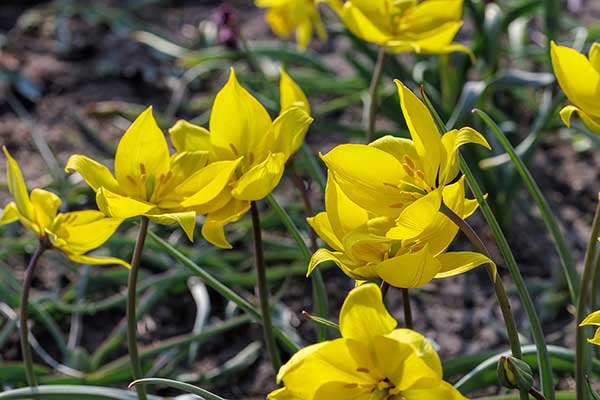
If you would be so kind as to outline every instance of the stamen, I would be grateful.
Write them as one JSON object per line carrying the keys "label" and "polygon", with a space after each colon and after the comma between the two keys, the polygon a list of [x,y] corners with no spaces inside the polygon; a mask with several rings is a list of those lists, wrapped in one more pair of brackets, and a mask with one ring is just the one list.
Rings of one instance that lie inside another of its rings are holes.
{"label": "stamen", "polygon": [[371,371],[368,368],[364,367],[360,367],[355,370],[358,372],[368,373]]}
{"label": "stamen", "polygon": [[402,166],[407,175],[413,178],[415,177],[415,172],[413,168],[408,164],[407,163],[403,163]]}
{"label": "stamen", "polygon": [[231,149],[236,157],[239,157],[239,153],[233,143],[229,143],[229,145]]}
{"label": "stamen", "polygon": [[145,175],[146,173],[146,168],[144,164],[140,162],[139,167],[141,175]]}

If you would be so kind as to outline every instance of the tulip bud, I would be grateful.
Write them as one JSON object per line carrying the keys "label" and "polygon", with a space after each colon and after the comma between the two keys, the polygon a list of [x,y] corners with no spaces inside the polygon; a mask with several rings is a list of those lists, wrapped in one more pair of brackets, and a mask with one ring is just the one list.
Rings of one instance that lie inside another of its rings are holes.
{"label": "tulip bud", "polygon": [[511,356],[501,356],[498,362],[497,371],[499,382],[505,387],[512,389],[518,389],[528,391],[533,387],[533,375],[531,369],[527,363]]}

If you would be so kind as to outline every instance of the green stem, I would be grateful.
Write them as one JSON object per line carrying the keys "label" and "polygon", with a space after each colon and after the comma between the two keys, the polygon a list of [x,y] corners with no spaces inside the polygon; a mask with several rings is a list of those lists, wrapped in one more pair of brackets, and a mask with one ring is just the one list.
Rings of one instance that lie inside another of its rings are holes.
{"label": "green stem", "polygon": [[275,374],[277,374],[281,365],[281,362],[274,336],[272,328],[272,320],[269,301],[268,287],[267,283],[265,266],[259,213],[257,207],[256,202],[251,201],[251,211],[255,252],[255,256],[257,279],[257,288],[263,324],[263,333],[267,348]]}
{"label": "green stem", "polygon": [[[291,234],[298,247],[302,253],[307,263],[311,259],[311,252],[304,240],[300,231],[286,211],[281,206],[272,194],[270,194],[266,197],[268,202],[278,215],[283,223]],[[320,270],[316,269],[311,275],[311,280],[313,291],[313,300],[316,312],[321,318],[328,318],[328,299],[325,284]],[[320,329],[319,334],[319,340],[326,340],[326,332]],[[311,211],[308,215],[312,215]]]}
{"label": "green stem", "polygon": [[413,323],[412,312],[410,302],[409,291],[407,288],[401,288],[403,307],[404,315],[405,327],[409,329],[413,329]]}
{"label": "green stem", "polygon": [[379,47],[378,55],[374,69],[369,89],[369,109],[367,118],[367,142],[369,143],[375,139],[375,123],[378,106],[377,91],[382,74],[386,56],[385,49],[384,47]]}
{"label": "green stem", "polygon": [[[493,283],[497,299],[501,309],[512,354],[515,358],[522,359],[522,354],[518,331],[516,326],[507,294],[501,278],[498,271],[494,280],[493,271],[491,266],[487,266],[488,273]],[[455,223],[477,250],[491,259],[491,255],[480,237],[470,225],[442,202],[440,212],[447,216],[453,223]],[[528,399],[527,392],[520,390],[521,398]]]}
{"label": "green stem", "polygon": [[592,226],[591,236],[585,253],[583,274],[582,275],[580,285],[580,291],[577,304],[576,313],[576,372],[575,376],[576,380],[576,386],[577,400],[584,400],[588,399],[588,391],[586,383],[586,376],[589,370],[589,353],[585,351],[585,329],[579,326],[587,314],[587,303],[589,295],[590,282],[594,273],[594,259],[596,246],[600,232],[600,203],[599,201],[596,211]]}
{"label": "green stem", "polygon": [[37,382],[34,371],[33,361],[30,344],[29,343],[28,314],[29,302],[29,294],[32,282],[39,259],[47,247],[44,243],[42,238],[40,242],[29,262],[25,273],[21,295],[20,310],[20,336],[22,356],[27,380],[29,386],[33,387],[37,386]]}
{"label": "green stem", "polygon": [[[135,380],[143,378],[143,374],[137,346],[137,332],[136,309],[137,279],[142,253],[148,229],[149,221],[148,217],[142,216],[139,231],[131,261],[131,267],[128,278],[127,307],[127,329],[128,349],[133,378]],[[136,387],[137,394],[139,400],[146,400],[147,396],[144,387],[141,385]]]}

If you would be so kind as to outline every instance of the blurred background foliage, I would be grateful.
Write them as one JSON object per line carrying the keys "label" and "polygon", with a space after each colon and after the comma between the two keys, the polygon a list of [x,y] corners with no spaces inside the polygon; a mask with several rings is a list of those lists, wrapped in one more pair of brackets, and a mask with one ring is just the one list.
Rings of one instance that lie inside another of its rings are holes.
{"label": "blurred background foliage", "polygon": [[[74,176],[67,177],[62,169],[69,154],[76,152],[92,153],[110,165],[116,142],[131,120],[150,103],[163,130],[182,117],[206,127],[214,94],[224,82],[230,66],[235,66],[239,78],[274,115],[278,107],[278,73],[284,66],[311,99],[315,121],[303,147],[274,195],[306,238],[312,237],[304,217],[322,209],[323,167],[317,156],[341,142],[364,142],[369,82],[378,51],[350,34],[325,5],[321,6],[331,38],[301,53],[294,43],[275,39],[251,1],[182,1],[152,0],[96,1],[8,1],[0,3],[0,138],[19,162],[30,185],[46,186],[64,198],[65,211],[95,206],[93,193]],[[548,53],[549,39],[585,52],[600,36],[600,4],[594,0],[464,0],[464,25],[456,40],[472,48],[476,61],[459,52],[444,56],[404,55],[389,57],[384,69],[376,135],[408,136],[392,80],[399,79],[417,91],[421,84],[448,127],[469,125],[485,133],[493,148],[491,153],[473,146],[463,151],[510,242],[542,318],[560,388],[572,389],[573,336],[564,328],[573,324],[568,292],[558,256],[531,197],[502,145],[470,111],[475,107],[486,111],[500,126],[541,187],[577,260],[582,258],[600,181],[600,139],[578,122],[569,130],[559,121],[558,110],[567,102],[554,79]],[[210,388],[229,397],[262,398],[274,385],[259,331],[235,303],[197,277],[199,267],[252,303],[255,299],[248,217],[230,227],[233,250],[217,250],[199,236],[193,245],[178,230],[156,225],[152,230],[166,242],[150,239],[143,259],[138,318],[144,366],[149,376],[168,377]],[[42,383],[123,386],[130,380],[126,355],[124,311],[127,271],[121,268],[75,266],[58,253],[50,253],[35,282],[32,310],[35,360]],[[458,383],[464,394],[472,396],[497,394],[494,360],[507,343],[485,276],[476,272],[415,290],[416,328],[440,345],[447,380]],[[274,294],[276,324],[300,345],[315,341],[315,324],[301,317],[299,310],[313,311],[310,281],[304,278],[307,263],[272,203],[262,202],[269,281]],[[18,348],[16,312],[24,263],[35,247],[34,239],[15,224],[0,230],[0,385],[5,389],[22,385],[25,379]],[[332,319],[351,283],[336,269],[326,269],[325,276]],[[133,246],[134,223],[126,223],[101,251],[128,259]],[[514,303],[524,343],[531,343],[523,310]],[[487,239],[492,236],[479,215],[474,222]],[[391,292],[391,310],[399,303],[399,295]],[[535,365],[535,348],[531,346],[527,359]],[[9,197],[3,180],[0,201]]]}

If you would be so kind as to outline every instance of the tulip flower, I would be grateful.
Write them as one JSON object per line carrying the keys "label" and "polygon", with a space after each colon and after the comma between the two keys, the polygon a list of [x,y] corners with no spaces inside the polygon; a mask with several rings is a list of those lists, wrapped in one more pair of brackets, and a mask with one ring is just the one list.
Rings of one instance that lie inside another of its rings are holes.
{"label": "tulip flower", "polygon": [[317,0],[256,0],[255,3],[257,7],[266,9],[265,19],[275,34],[281,38],[285,39],[289,38],[294,31],[295,33],[298,46],[302,51],[308,46],[313,36],[313,31],[315,31],[320,40],[326,40],[327,34],[321,18],[317,8]]}
{"label": "tulip flower", "polygon": [[[385,235],[395,226],[393,218],[375,216],[355,203],[347,197],[334,180],[329,177],[325,193],[326,210],[307,220],[316,233],[335,251],[320,248],[311,258],[308,269],[308,275],[320,264],[327,261],[333,261],[346,275],[356,280],[368,280],[379,277],[393,286],[404,288],[420,287],[435,278],[443,278],[463,273],[483,264],[495,265],[488,257],[476,252],[444,252],[458,232],[458,227],[443,214],[436,212],[433,221],[420,235],[408,240],[394,240]],[[443,202],[462,218],[466,218],[477,209],[477,201],[464,199],[464,177],[457,182],[443,188]],[[402,139],[389,137],[389,140],[401,141]]]}
{"label": "tulip flower", "polygon": [[396,80],[401,106],[412,140],[392,137],[384,137],[368,145],[358,144],[347,144],[339,145],[322,157],[332,177],[350,200],[374,215],[395,218],[395,227],[388,232],[387,236],[394,239],[407,239],[418,236],[432,221],[440,207],[442,196],[441,188],[455,179],[459,171],[458,149],[466,143],[475,143],[490,148],[484,137],[478,132],[468,127],[448,131],[441,137],[432,117],[425,105],[404,85]]}
{"label": "tulip flower", "polygon": [[594,337],[587,341],[593,344],[600,346],[600,310],[591,313],[581,322],[579,326],[586,326],[591,325],[599,327],[596,331]]}
{"label": "tulip flower", "polygon": [[146,216],[151,220],[160,224],[178,223],[192,241],[196,218],[196,212],[181,205],[185,199],[193,195],[207,203],[213,201],[222,190],[236,170],[240,160],[232,160],[208,165],[210,155],[205,151],[182,152],[170,157],[168,145],[163,133],[157,124],[152,114],[152,107],[148,107],[143,113],[139,115],[122,137],[116,151],[114,166],[114,175],[103,165],[83,155],[74,155],[69,158],[66,167],[67,172],[77,171],[96,193],[96,199],[99,209],[106,215],[123,219],[139,216]]}
{"label": "tulip flower", "polygon": [[380,289],[374,284],[364,284],[352,290],[348,295],[341,309],[339,321],[341,338],[312,345],[302,349],[291,358],[279,371],[276,379],[284,386],[269,394],[268,400],[385,399],[424,400],[465,400],[458,390],[442,379],[442,367],[440,359],[430,343],[420,333],[407,329],[396,329],[397,323],[384,306]]}
{"label": "tulip flower", "polygon": [[590,49],[588,57],[571,48],[559,46],[551,42],[551,56],[554,72],[560,86],[572,105],[565,106],[559,113],[566,126],[570,126],[570,121],[573,113],[577,112],[585,125],[592,131],[600,134],[600,43],[594,43]]}
{"label": "tulip flower", "polygon": [[462,25],[462,0],[428,0],[418,1],[414,0],[400,1],[378,0],[369,1],[359,0],[327,0],[351,32],[363,40],[385,47],[388,51],[397,53],[414,51],[418,53],[443,54],[458,51],[470,53],[470,50],[461,44],[453,42],[454,37]]}
{"label": "tulip flower", "polygon": [[222,248],[231,248],[231,244],[226,240],[223,229],[226,224],[237,221],[249,210],[251,202],[264,198],[277,186],[283,174],[286,161],[292,156],[301,145],[312,119],[307,99],[297,84],[282,70],[280,82],[281,112],[276,119],[272,120],[265,108],[245,89],[238,83],[234,70],[231,69],[229,80],[216,96],[210,119],[210,131],[183,121],[178,121],[169,131],[173,142],[178,152],[204,152],[209,154],[210,160],[209,168],[220,163],[235,163],[235,173],[230,174],[227,182],[216,195],[215,200],[207,203],[205,194],[200,193],[190,196],[181,205],[207,215],[202,228],[202,233],[206,240]]}
{"label": "tulip flower", "polygon": [[129,264],[117,258],[92,256],[85,254],[100,246],[109,239],[121,223],[121,218],[106,218],[102,212],[90,210],[62,213],[58,212],[61,202],[60,198],[53,193],[39,188],[34,189],[29,193],[21,171],[17,163],[11,156],[4,145],[3,150],[7,160],[7,183],[8,189],[14,200],[6,205],[4,209],[0,211],[0,226],[17,221],[36,234],[39,238],[39,245],[30,260],[25,272],[21,294],[20,313],[20,334],[21,348],[26,378],[29,386],[37,386],[29,340],[28,318],[29,292],[38,262],[45,250],[53,248],[59,249],[70,259],[78,263],[91,264],[119,264],[129,268]]}
{"label": "tulip flower", "polygon": [[12,158],[7,149],[2,147],[7,160],[7,178],[8,188],[14,200],[6,205],[0,216],[0,225],[19,221],[28,229],[37,235],[47,246],[59,249],[72,261],[85,264],[118,264],[128,267],[129,264],[117,258],[89,256],[86,253],[100,246],[109,239],[123,220],[119,218],[107,218],[99,211],[90,210],[59,213],[58,210],[61,204],[60,198],[53,193],[39,188],[33,189],[29,194],[18,163]]}

